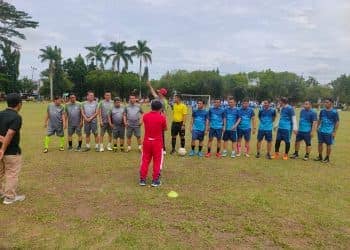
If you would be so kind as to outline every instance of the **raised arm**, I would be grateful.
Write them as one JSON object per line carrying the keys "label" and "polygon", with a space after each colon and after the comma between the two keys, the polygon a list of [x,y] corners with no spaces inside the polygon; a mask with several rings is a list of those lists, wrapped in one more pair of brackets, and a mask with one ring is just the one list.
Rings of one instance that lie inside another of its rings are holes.
{"label": "raised arm", "polygon": [[156,92],[151,84],[151,82],[149,81],[147,81],[147,86],[149,87],[150,91],[154,98],[158,97],[157,93]]}

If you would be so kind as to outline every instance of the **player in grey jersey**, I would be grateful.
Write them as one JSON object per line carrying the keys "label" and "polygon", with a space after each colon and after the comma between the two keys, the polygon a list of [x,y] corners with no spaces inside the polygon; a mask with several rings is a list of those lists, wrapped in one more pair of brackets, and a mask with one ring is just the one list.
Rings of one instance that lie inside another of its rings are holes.
{"label": "player in grey jersey", "polygon": [[127,137],[127,151],[128,153],[131,149],[131,140],[133,134],[137,139],[138,147],[140,151],[141,149],[141,134],[142,116],[143,112],[140,105],[136,103],[136,96],[132,93],[129,97],[129,104],[126,108],[126,123],[127,133],[126,131]]}
{"label": "player in grey jersey", "polygon": [[118,97],[114,99],[114,106],[110,112],[110,114],[108,117],[110,126],[112,129],[114,141],[113,151],[117,152],[117,148],[118,138],[119,140],[120,146],[120,150],[124,152],[124,147],[125,127],[126,120],[125,111],[125,107],[121,105],[121,101]]}
{"label": "player in grey jersey", "polygon": [[95,148],[96,152],[99,152],[99,142],[97,122],[98,110],[98,103],[95,99],[94,92],[90,91],[89,91],[87,95],[87,101],[85,101],[82,105],[82,114],[84,121],[84,131],[86,135],[86,147],[84,151],[89,151],[90,149],[90,137],[91,133],[94,134],[95,142]]}
{"label": "player in grey jersey", "polygon": [[75,151],[79,152],[81,151],[82,141],[82,134],[81,130],[83,125],[83,121],[81,111],[81,103],[76,100],[76,95],[72,92],[69,96],[69,101],[66,105],[65,107],[65,111],[67,118],[66,118],[68,122],[68,150],[73,150],[73,146],[72,137],[74,133],[77,134],[78,138],[78,145]]}
{"label": "player in grey jersey", "polygon": [[104,150],[103,140],[105,132],[107,132],[108,136],[108,140],[107,149],[108,151],[112,151],[112,145],[111,147],[112,139],[112,130],[109,123],[108,118],[110,112],[113,107],[113,102],[111,99],[111,93],[110,91],[106,91],[104,95],[104,99],[99,103],[99,109],[100,129],[100,152],[103,152]]}
{"label": "player in grey jersey", "polygon": [[47,135],[45,136],[44,145],[44,153],[47,153],[49,148],[50,136],[54,135],[55,133],[59,138],[60,136],[60,146],[59,150],[64,152],[64,130],[66,127],[66,121],[65,116],[64,107],[62,104],[62,99],[58,96],[56,96],[53,101],[53,103],[48,104],[44,125],[47,129]]}

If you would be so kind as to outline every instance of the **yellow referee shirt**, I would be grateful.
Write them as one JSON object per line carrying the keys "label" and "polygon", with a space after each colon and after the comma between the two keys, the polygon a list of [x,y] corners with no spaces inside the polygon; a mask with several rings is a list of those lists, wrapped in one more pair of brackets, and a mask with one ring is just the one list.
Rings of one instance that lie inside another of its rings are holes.
{"label": "yellow referee shirt", "polygon": [[178,103],[174,103],[173,108],[173,121],[176,122],[181,122],[183,121],[183,117],[188,114],[187,110],[187,106],[185,104],[181,103],[177,104]]}

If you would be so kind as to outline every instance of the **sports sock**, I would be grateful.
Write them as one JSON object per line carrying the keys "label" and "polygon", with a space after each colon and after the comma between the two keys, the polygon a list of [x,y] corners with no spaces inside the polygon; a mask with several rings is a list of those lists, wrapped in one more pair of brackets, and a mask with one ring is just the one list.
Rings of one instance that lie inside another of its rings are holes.
{"label": "sports sock", "polygon": [[285,154],[288,154],[290,149],[290,143],[286,143],[285,150]]}
{"label": "sports sock", "polygon": [[220,153],[220,147],[217,147],[217,153]]}
{"label": "sports sock", "polygon": [[195,150],[195,146],[191,145],[192,152],[193,151]]}
{"label": "sports sock", "polygon": [[172,150],[175,150],[176,142],[176,138],[172,138],[171,145],[172,143]]}
{"label": "sports sock", "polygon": [[69,146],[72,147],[73,144],[72,141],[68,141]]}
{"label": "sports sock", "polygon": [[209,154],[211,152],[211,148],[209,147],[207,149]]}
{"label": "sports sock", "polygon": [[201,153],[203,146],[199,146],[198,149],[199,153],[200,151]]}
{"label": "sports sock", "polygon": [[184,148],[185,146],[185,138],[181,138],[181,147]]}
{"label": "sports sock", "polygon": [[81,139],[78,143],[78,146],[81,147],[82,145],[82,141]]}
{"label": "sports sock", "polygon": [[61,148],[64,147],[65,142],[65,138],[64,137],[60,137],[59,141],[60,139],[60,146]]}
{"label": "sports sock", "polygon": [[294,154],[298,156],[298,150],[297,152],[296,150]]}
{"label": "sports sock", "polygon": [[276,140],[275,147],[275,152],[279,152],[279,150],[281,142],[280,140]]}
{"label": "sports sock", "polygon": [[44,145],[45,148],[47,149],[49,147],[50,137],[49,136],[45,136]]}

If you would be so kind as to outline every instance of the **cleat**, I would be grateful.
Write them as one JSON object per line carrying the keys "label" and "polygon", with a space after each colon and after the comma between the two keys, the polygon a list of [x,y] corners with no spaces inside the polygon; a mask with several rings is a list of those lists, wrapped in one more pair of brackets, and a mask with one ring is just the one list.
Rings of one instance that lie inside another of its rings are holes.
{"label": "cleat", "polygon": [[172,155],[176,153],[176,150],[174,149],[172,149],[170,153]]}
{"label": "cleat", "polygon": [[81,152],[81,147],[79,145],[75,150],[75,152]]}
{"label": "cleat", "polygon": [[245,157],[249,157],[248,158],[251,156],[247,153],[245,153]]}
{"label": "cleat", "polygon": [[318,157],[313,160],[315,161],[322,161],[322,157],[318,156]]}
{"label": "cleat", "polygon": [[297,159],[299,156],[299,155],[295,153],[289,158],[293,159]]}
{"label": "cleat", "polygon": [[236,153],[237,152],[233,151],[231,152],[231,156],[229,157],[234,158],[236,157]]}
{"label": "cleat", "polygon": [[268,152],[266,155],[266,159],[267,159],[271,160],[272,158],[270,154]]}
{"label": "cleat", "polygon": [[46,148],[44,148],[43,153],[48,153],[48,149]]}
{"label": "cleat", "polygon": [[25,196],[23,195],[16,195],[15,198],[11,199],[7,198],[4,198],[3,204],[8,205],[14,203],[18,201],[23,201],[25,200]]}
{"label": "cleat", "polygon": [[330,161],[328,156],[326,156],[322,161],[322,163],[329,163]]}
{"label": "cleat", "polygon": [[222,157],[227,157],[228,155],[227,150],[224,150],[222,154]]}
{"label": "cleat", "polygon": [[211,157],[211,153],[208,152],[205,156],[206,158],[210,158]]}
{"label": "cleat", "polygon": [[282,159],[284,160],[288,160],[288,154],[284,154]]}
{"label": "cleat", "polygon": [[276,152],[271,156],[271,159],[279,159],[279,154],[280,153]]}
{"label": "cleat", "polygon": [[204,156],[203,152],[198,152],[198,157],[203,157]]}
{"label": "cleat", "polygon": [[255,155],[256,158],[260,158],[261,156],[259,152]]}
{"label": "cleat", "polygon": [[83,152],[87,152],[91,150],[91,148],[89,147],[87,147],[82,150]]}
{"label": "cleat", "polygon": [[146,186],[146,180],[140,179],[139,184],[141,186]]}
{"label": "cleat", "polygon": [[221,158],[222,157],[220,153],[216,153],[216,157],[219,158]]}
{"label": "cleat", "polygon": [[64,147],[60,147],[59,150],[60,151],[64,151],[65,150]]}
{"label": "cleat", "polygon": [[190,156],[194,156],[196,154],[194,150],[191,150],[188,155]]}
{"label": "cleat", "polygon": [[71,146],[69,146],[68,149],[68,151],[73,151],[73,147]]}
{"label": "cleat", "polygon": [[107,145],[107,151],[113,151],[112,147],[109,145]]}
{"label": "cleat", "polygon": [[308,161],[309,159],[309,155],[305,155],[303,159],[304,161]]}

